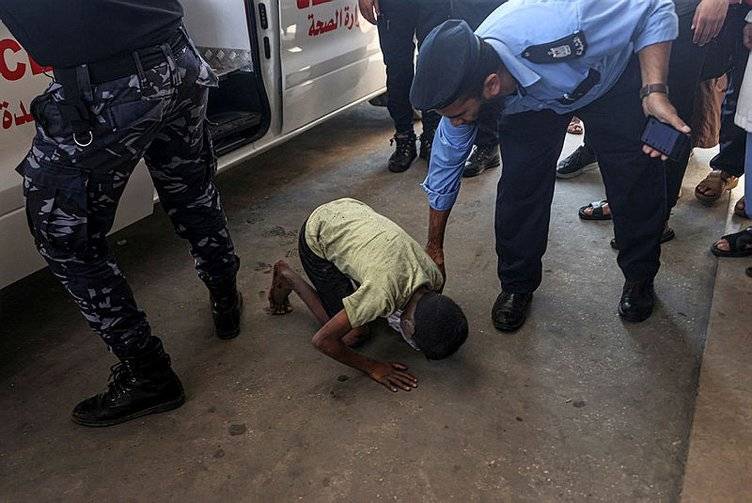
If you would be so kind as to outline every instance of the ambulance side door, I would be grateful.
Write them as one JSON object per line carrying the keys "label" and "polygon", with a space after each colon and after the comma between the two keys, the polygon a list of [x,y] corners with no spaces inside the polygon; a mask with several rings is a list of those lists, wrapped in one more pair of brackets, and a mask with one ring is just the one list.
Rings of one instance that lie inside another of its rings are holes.
{"label": "ambulance side door", "polygon": [[379,45],[376,27],[367,22],[358,12],[358,0],[280,0],[280,54],[282,82],[283,133],[288,133],[376,92],[385,87],[385,71]]}

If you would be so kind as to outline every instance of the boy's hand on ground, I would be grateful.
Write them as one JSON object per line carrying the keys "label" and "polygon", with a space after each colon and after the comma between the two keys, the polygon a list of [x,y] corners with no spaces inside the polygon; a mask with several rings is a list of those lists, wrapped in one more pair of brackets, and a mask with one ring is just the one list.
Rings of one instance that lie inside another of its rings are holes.
{"label": "boy's hand on ground", "polygon": [[417,378],[407,371],[408,367],[400,363],[392,362],[385,363],[377,362],[368,373],[370,378],[386,387],[396,393],[400,388],[407,391],[417,387]]}

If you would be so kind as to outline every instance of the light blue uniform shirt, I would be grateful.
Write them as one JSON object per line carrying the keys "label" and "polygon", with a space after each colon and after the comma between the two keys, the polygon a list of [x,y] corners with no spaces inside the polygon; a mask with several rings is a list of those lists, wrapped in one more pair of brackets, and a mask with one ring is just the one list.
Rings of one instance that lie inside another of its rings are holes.
{"label": "light blue uniform shirt", "polygon": [[[497,8],[475,32],[495,49],[507,69],[518,83],[518,91],[504,99],[504,114],[548,109],[560,114],[572,112],[585,106],[603,95],[616,83],[634,54],[647,46],[676,39],[678,32],[678,22],[672,0],[511,0]],[[423,186],[428,195],[430,206],[437,210],[448,210],[454,205],[459,191],[464,164],[474,143],[477,130],[477,124],[466,124],[458,127],[452,126],[449,120],[442,117],[433,144],[429,172]],[[523,58],[522,53],[529,47],[549,43],[571,36],[577,32],[585,33],[586,49],[582,56],[561,62],[538,64]],[[564,103],[558,101],[576,89],[579,84],[587,78],[591,69],[600,73],[600,81],[576,101]]]}

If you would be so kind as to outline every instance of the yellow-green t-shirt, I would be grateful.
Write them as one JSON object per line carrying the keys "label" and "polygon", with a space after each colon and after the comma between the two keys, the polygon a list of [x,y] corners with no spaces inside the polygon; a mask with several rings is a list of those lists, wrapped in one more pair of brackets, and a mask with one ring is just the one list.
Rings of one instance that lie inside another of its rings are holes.
{"label": "yellow-green t-shirt", "polygon": [[331,262],[343,273],[360,285],[354,293],[342,300],[352,327],[361,326],[379,317],[384,317],[404,308],[415,291],[422,286],[438,292],[444,281],[439,269],[418,243],[396,224],[360,201],[344,198],[322,205],[311,214],[306,225],[305,236],[307,244],[316,255]]}

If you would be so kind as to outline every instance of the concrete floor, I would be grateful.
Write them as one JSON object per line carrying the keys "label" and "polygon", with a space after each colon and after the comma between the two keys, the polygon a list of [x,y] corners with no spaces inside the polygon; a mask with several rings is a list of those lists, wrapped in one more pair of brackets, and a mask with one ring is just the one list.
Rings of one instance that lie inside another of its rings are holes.
{"label": "concrete floor", "polygon": [[[285,318],[266,315],[264,301],[273,261],[287,257],[297,268],[296,233],[308,213],[321,203],[343,196],[357,197],[396,221],[424,242],[428,207],[419,185],[427,169],[422,161],[400,176],[384,170],[391,124],[383,110],[363,105],[235,169],[218,179],[243,265],[239,282],[247,300],[242,337],[228,343],[213,338],[206,293],[194,275],[192,261],[162,212],[114,236],[113,246],[157,334],[163,338],[187,390],[188,401],[182,409],[107,429],[87,429],[71,424],[67,415],[78,400],[102,388],[113,359],[89,331],[75,307],[45,270],[0,293],[0,501],[81,500],[402,501],[579,501],[676,501],[680,490],[716,266],[707,246],[725,227],[725,207],[702,208],[687,191],[672,221],[679,238],[664,247],[664,264],[656,284],[660,301],[652,320],[639,326],[622,324],[615,312],[623,281],[609,245],[610,223],[580,223],[576,208],[603,195],[598,172],[557,184],[544,281],[524,329],[512,335],[494,331],[488,311],[498,291],[492,221],[498,169],[466,182],[450,223],[447,240],[448,293],[462,305],[471,323],[471,336],[462,351],[447,361],[429,363],[386,329],[362,351],[372,356],[407,363],[421,381],[416,392],[392,394],[355,372],[317,353],[308,342],[317,327],[298,300],[292,300],[296,310]],[[689,188],[704,174],[708,153],[698,152],[685,187]],[[569,138],[567,149],[571,150],[579,138]]]}

